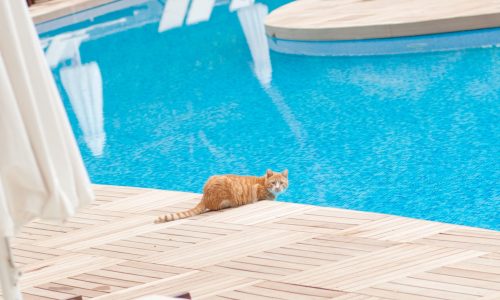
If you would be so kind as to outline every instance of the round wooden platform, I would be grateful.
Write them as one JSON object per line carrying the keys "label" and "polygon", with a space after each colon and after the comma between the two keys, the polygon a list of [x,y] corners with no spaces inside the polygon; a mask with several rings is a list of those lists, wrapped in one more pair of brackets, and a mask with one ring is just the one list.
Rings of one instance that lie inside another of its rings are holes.
{"label": "round wooden platform", "polygon": [[397,37],[421,35],[478,29],[500,27],[500,0],[417,0],[306,0],[289,3],[271,12],[265,22],[267,34],[272,37],[285,40],[318,41],[352,40]]}

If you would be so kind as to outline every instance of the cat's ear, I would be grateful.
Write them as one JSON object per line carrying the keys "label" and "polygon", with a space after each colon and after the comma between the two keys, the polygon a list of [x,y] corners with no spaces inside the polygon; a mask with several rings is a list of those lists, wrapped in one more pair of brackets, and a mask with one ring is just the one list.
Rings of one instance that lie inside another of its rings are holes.
{"label": "cat's ear", "polygon": [[267,169],[266,173],[266,177],[271,177],[273,175],[273,171],[271,169]]}
{"label": "cat's ear", "polygon": [[284,169],[286,170],[282,171],[282,175],[286,177],[288,177],[288,169]]}

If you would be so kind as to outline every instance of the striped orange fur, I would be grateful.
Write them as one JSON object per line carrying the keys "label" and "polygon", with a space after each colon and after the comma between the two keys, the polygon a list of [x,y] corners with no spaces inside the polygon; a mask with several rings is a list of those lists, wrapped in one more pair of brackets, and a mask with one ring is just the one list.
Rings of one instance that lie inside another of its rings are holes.
{"label": "striped orange fur", "polygon": [[196,215],[201,214],[207,211],[215,211],[231,207],[236,207],[250,203],[263,200],[275,200],[278,195],[286,190],[288,186],[288,169],[281,172],[275,172],[268,169],[265,175],[260,177],[254,176],[224,175],[218,175],[210,177],[205,184],[203,190],[203,196],[201,202],[195,207],[189,210],[182,212],[173,213],[158,217],[154,223],[162,223],[190,217]]}

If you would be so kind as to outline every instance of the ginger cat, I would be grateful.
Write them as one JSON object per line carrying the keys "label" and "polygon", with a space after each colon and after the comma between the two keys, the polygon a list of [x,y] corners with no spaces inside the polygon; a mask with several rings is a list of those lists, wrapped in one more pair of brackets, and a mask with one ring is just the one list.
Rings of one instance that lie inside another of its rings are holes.
{"label": "ginger cat", "polygon": [[288,186],[288,169],[280,173],[268,169],[263,177],[251,176],[225,175],[212,176],[207,181],[203,189],[203,196],[201,202],[195,207],[187,211],[174,213],[158,217],[154,223],[162,223],[185,218],[204,213],[208,210],[214,211],[231,207],[236,207],[262,200],[275,200],[277,196],[286,190]]}

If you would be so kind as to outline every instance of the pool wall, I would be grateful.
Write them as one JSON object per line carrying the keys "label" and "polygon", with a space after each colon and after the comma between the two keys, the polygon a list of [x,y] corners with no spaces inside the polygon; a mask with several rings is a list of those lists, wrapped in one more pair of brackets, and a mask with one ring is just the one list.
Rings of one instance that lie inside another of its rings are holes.
{"label": "pool wall", "polygon": [[447,33],[417,36],[394,38],[382,38],[378,39],[330,41],[299,41],[285,40],[268,37],[270,48],[276,52],[299,55],[322,56],[355,56],[378,55],[387,55],[457,50],[472,48],[497,47],[500,46],[500,28],[492,28],[490,29],[484,29]]}

